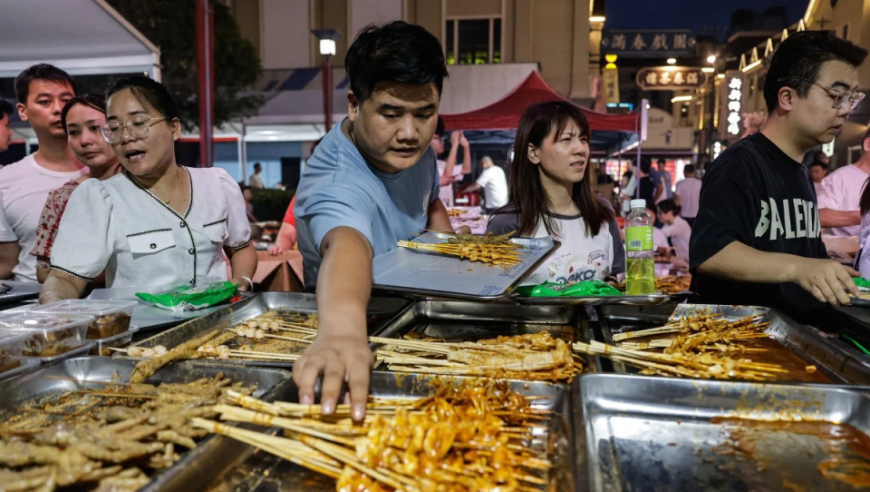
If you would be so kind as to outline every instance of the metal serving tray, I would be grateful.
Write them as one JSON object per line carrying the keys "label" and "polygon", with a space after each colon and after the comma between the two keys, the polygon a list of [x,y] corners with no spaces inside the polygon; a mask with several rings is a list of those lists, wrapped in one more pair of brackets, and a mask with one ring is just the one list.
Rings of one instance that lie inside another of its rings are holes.
{"label": "metal serving tray", "polygon": [[[515,238],[510,241],[523,246],[519,251],[520,263],[510,267],[495,266],[479,262],[474,262],[441,254],[405,248],[399,248],[373,258],[373,291],[422,299],[429,297],[449,298],[476,301],[492,301],[504,299],[560,247],[561,243],[549,237],[541,238]],[[437,243],[446,241],[449,236],[438,233],[431,233],[412,238],[418,242]]]}
{"label": "metal serving tray", "polygon": [[[168,349],[216,329],[225,329],[273,310],[278,310],[295,313],[316,313],[317,309],[315,294],[271,292],[258,294],[249,299],[240,301],[211,314],[185,323],[133,345],[147,347],[162,345]],[[399,298],[375,298],[370,299],[368,310],[370,334],[378,330],[398,313],[409,305],[411,301]],[[292,368],[292,362],[252,360],[232,360],[220,360],[226,364],[262,366]]]}
{"label": "metal serving tray", "polygon": [[631,296],[627,295],[617,296],[582,297],[536,297],[512,296],[511,300],[520,304],[533,305],[568,305],[589,306],[612,305],[672,305],[684,301],[694,294],[690,292],[682,292],[674,294],[657,294],[641,296]]}
{"label": "metal serving tray", "polygon": [[[335,490],[335,481],[327,477],[262,452],[258,452],[228,472],[218,480],[205,489],[210,491],[261,492],[295,491],[304,492],[331,492]],[[548,430],[533,441],[532,446],[549,446],[554,467],[551,473],[552,487],[540,490],[565,491],[575,490],[572,465],[574,449],[569,438],[572,434],[570,393],[568,387],[542,382],[523,382],[515,381],[510,383],[512,389],[526,396],[545,396],[550,398],[533,401],[533,407],[554,410],[553,415],[547,423]],[[377,397],[418,399],[429,395],[431,378],[423,375],[400,375],[376,371],[372,374],[371,394]],[[458,383],[475,380],[474,378],[456,377],[451,379]],[[297,402],[294,390],[292,402]]]}
{"label": "metal serving tray", "polygon": [[[613,334],[647,327],[664,325],[671,318],[675,319],[694,314],[722,313],[727,318],[738,318],[761,314],[765,316],[763,320],[771,323],[765,331],[775,340],[811,364],[816,365],[818,369],[835,383],[870,384],[870,358],[862,357],[837,338],[810,326],[801,325],[775,310],[762,307],[716,305],[682,304],[669,312],[666,306],[602,306],[598,308],[602,339],[607,343],[612,343]],[[607,373],[608,364],[616,373],[634,373],[638,371],[621,363],[603,360],[601,365]]]}
{"label": "metal serving tray", "polygon": [[[0,419],[4,419],[23,404],[39,401],[49,402],[68,392],[77,390],[88,386],[75,382],[124,382],[128,380],[137,360],[101,357],[81,357],[65,361],[24,376],[0,383]],[[248,448],[244,444],[219,436],[211,435],[202,440],[197,447],[181,456],[181,460],[171,467],[154,475],[150,483],[137,492],[187,492],[198,489],[204,481],[216,476],[231,465]],[[190,382],[222,373],[233,380],[257,386],[256,396],[267,401],[284,398],[288,395],[290,372],[274,369],[250,368],[207,363],[199,361],[185,361],[163,368],[145,382],[154,384]]]}
{"label": "metal serving tray", "polygon": [[0,295],[0,305],[12,304],[30,299],[36,299],[41,288],[41,284],[15,281],[3,280],[0,284],[8,286],[10,290],[0,289],[3,291]]}
{"label": "metal serving tray", "polygon": [[[573,382],[573,402],[575,438],[575,474],[579,491],[610,492],[634,491],[679,492],[692,490],[717,491],[854,491],[859,489],[834,479],[825,479],[818,471],[819,463],[831,455],[822,440],[799,432],[795,425],[770,429],[746,427],[739,422],[710,422],[715,417],[778,421],[815,420],[849,424],[866,435],[870,432],[870,397],[866,394],[836,386],[802,386],[671,379],[608,374],[584,376]],[[740,428],[744,437],[734,438]]]}

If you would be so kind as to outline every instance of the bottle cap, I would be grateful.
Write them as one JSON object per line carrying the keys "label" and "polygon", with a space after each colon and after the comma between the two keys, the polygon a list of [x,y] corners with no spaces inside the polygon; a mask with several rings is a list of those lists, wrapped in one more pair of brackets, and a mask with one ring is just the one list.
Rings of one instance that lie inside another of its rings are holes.
{"label": "bottle cap", "polygon": [[646,207],[646,200],[644,199],[632,199],[630,203],[631,209],[642,208],[640,209],[645,209]]}

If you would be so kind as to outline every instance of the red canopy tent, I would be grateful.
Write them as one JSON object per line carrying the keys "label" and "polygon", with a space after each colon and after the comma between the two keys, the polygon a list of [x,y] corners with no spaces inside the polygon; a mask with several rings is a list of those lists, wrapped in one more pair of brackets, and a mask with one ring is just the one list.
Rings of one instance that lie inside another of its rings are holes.
{"label": "red canopy tent", "polygon": [[[522,114],[527,107],[533,104],[556,100],[571,102],[556,91],[544,81],[538,72],[532,71],[523,83],[502,99],[482,108],[464,113],[442,115],[446,128],[452,130],[487,130],[516,129]],[[600,113],[578,106],[586,117],[592,131],[608,131],[639,132],[639,116],[638,112],[619,115]]]}

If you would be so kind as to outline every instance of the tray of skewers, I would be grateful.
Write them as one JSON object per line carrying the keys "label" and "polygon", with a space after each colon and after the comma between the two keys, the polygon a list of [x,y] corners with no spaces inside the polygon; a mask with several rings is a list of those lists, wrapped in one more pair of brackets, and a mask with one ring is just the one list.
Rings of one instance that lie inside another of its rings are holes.
{"label": "tray of skewers", "polygon": [[[270,292],[260,294],[225,307],[214,313],[185,323],[137,343],[133,346],[113,350],[116,356],[125,356],[133,358],[152,359],[163,357],[172,352],[173,361],[194,358],[214,359],[229,364],[253,365],[277,367],[291,367],[316,336],[318,327],[315,294]],[[367,322],[369,333],[373,334],[410,305],[411,301],[400,298],[386,298],[372,297],[367,310]]]}
{"label": "tray of skewers", "polygon": [[[870,362],[860,357],[840,340],[813,327],[801,325],[772,309],[759,307],[681,304],[670,310],[657,306],[599,306],[600,341],[574,343],[575,352],[607,360],[614,372],[671,377],[822,384],[841,383],[870,384]],[[601,364],[607,372],[608,364]]]}
{"label": "tray of skewers", "polygon": [[[538,491],[574,491],[571,403],[567,387],[538,382],[513,382],[462,377],[442,378],[416,374],[404,376],[374,371],[365,423],[352,425],[348,405],[339,405],[332,416],[321,415],[318,406],[300,405],[294,400],[266,403],[245,396],[217,407],[221,418],[196,419],[194,426],[265,450],[252,457],[215,485],[216,490],[232,489],[259,492],[286,490],[309,492],[352,490],[421,492],[427,490],[474,491],[493,490]],[[249,431],[227,426],[226,422],[263,422],[265,417],[271,425],[286,431],[278,436],[262,426]]]}
{"label": "tray of skewers", "polygon": [[513,232],[499,236],[492,235],[454,234],[424,232],[407,240],[399,241],[396,249],[373,258],[373,290],[386,293],[422,297],[438,297],[477,300],[497,300],[508,297],[513,289],[538,268],[561,245],[551,237],[539,238],[511,238]]}
{"label": "tray of skewers", "polygon": [[233,441],[217,439],[193,424],[193,419],[216,417],[214,405],[227,402],[230,395],[244,395],[268,401],[284,397],[290,373],[276,369],[248,368],[198,362],[187,362],[164,368],[141,383],[130,383],[136,361],[102,357],[82,357],[67,360],[44,369],[0,384],[0,453],[0,489],[20,491],[173,491],[198,490],[203,483],[230,466],[246,448]]}

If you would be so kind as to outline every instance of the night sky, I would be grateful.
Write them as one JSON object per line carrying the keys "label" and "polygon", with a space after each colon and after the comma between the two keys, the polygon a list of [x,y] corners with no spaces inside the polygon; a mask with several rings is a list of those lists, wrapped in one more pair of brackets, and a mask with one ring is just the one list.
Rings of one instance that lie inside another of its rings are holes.
{"label": "night sky", "polygon": [[728,28],[730,22],[731,14],[735,9],[750,8],[761,12],[772,6],[785,6],[789,23],[795,22],[804,14],[809,0],[644,0],[606,0],[606,21],[605,28],[618,29],[692,29],[699,33],[703,28],[716,27]]}

